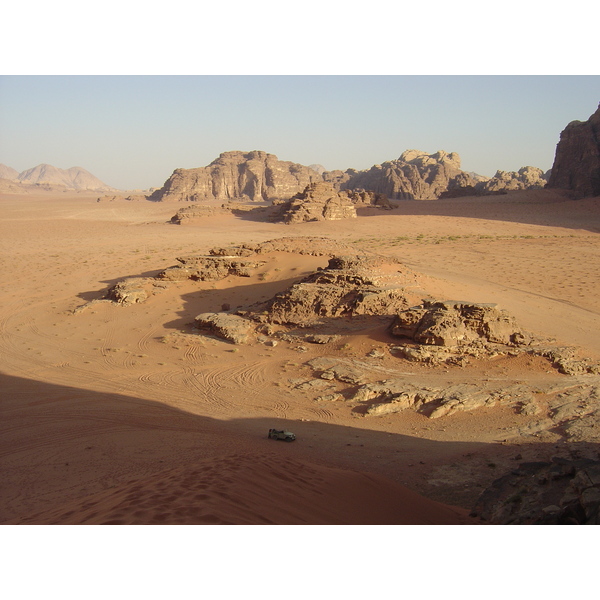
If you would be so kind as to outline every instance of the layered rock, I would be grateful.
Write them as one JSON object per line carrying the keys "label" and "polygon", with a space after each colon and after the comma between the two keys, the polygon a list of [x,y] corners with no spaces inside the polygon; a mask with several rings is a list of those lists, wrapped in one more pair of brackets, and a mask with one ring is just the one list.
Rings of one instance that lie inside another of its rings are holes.
{"label": "layered rock", "polygon": [[247,152],[232,151],[223,153],[208,166],[194,169],[176,169],[161,189],[154,192],[148,199],[155,201],[193,201],[222,200],[271,201],[279,199],[287,200],[311,183],[322,180],[321,175],[313,169],[293,162],[281,161],[274,155],[259,151]]}
{"label": "layered rock", "polygon": [[376,165],[367,170],[357,172],[350,169],[344,173],[335,171],[323,175],[324,179],[338,186],[341,190],[364,189],[383,194],[392,199],[429,200],[437,199],[443,191],[457,187],[464,187],[475,183],[471,177],[460,169],[460,158],[458,154],[441,151],[431,155],[417,150],[407,150],[396,160]]}
{"label": "layered rock", "polygon": [[183,225],[190,224],[202,219],[222,214],[227,214],[229,211],[221,206],[216,206],[200,204],[198,205],[186,206],[178,211],[171,219],[170,222],[174,224]]}
{"label": "layered rock", "polygon": [[450,415],[460,411],[471,411],[483,407],[490,407],[500,403],[505,404],[533,404],[534,400],[531,390],[525,386],[517,384],[511,385],[492,386],[481,384],[460,383],[441,387],[428,387],[416,386],[405,379],[399,378],[361,385],[353,395],[349,397],[349,401],[354,402],[369,403],[366,415],[377,416],[404,411],[410,409],[434,419]]}
{"label": "layered rock", "polygon": [[571,190],[579,197],[595,196],[600,195],[600,104],[595,113],[585,122],[573,121],[561,132],[559,141],[557,145],[555,157],[547,187]]}
{"label": "layered rock", "polygon": [[356,218],[356,211],[354,205],[347,195],[336,191],[330,183],[322,182],[317,182],[309,185],[302,191],[281,205],[281,220],[287,224],[311,221],[336,220],[351,218]]}
{"label": "layered rock", "polygon": [[163,271],[158,276],[159,279],[174,281],[180,281],[189,279],[203,281],[216,281],[221,280],[230,275],[245,277],[251,276],[256,268],[257,268],[265,262],[234,256],[211,256],[198,256],[180,257],[176,260],[181,264],[170,267]]}

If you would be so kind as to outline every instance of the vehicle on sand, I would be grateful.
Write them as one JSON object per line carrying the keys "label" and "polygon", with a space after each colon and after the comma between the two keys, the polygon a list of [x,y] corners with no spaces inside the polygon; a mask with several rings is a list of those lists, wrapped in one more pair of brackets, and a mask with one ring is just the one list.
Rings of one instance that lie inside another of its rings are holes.
{"label": "vehicle on sand", "polygon": [[280,440],[284,440],[288,442],[294,441],[296,438],[295,434],[289,431],[283,430],[279,430],[273,428],[269,429],[268,437],[271,439]]}

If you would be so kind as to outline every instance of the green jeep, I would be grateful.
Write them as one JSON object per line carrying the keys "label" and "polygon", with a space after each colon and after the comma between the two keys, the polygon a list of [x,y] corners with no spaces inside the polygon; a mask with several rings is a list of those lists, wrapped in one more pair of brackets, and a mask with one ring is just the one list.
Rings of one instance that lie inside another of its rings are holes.
{"label": "green jeep", "polygon": [[279,430],[271,428],[269,430],[268,437],[271,439],[280,440],[284,440],[288,442],[294,441],[296,438],[295,434],[289,431],[283,430]]}

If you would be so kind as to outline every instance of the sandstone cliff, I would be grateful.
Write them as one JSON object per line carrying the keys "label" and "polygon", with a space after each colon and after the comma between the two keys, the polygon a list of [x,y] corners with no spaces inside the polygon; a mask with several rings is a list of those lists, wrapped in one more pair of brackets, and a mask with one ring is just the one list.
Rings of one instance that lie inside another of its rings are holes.
{"label": "sandstone cliff", "polygon": [[302,190],[311,183],[323,180],[319,173],[308,167],[293,162],[281,161],[274,155],[261,151],[245,152],[234,151],[223,153],[208,166],[191,169],[177,169],[165,183],[163,187],[152,194],[149,199],[155,201],[187,201],[230,200],[270,201],[278,199],[287,200]]}
{"label": "sandstone cliff", "polygon": [[442,192],[457,187],[464,187],[475,183],[471,176],[460,169],[460,158],[458,154],[441,151],[431,155],[418,150],[407,150],[396,160],[386,162],[364,171],[349,170],[344,172],[336,171],[324,173],[323,178],[344,190],[351,190],[359,188],[383,194],[392,199],[400,199],[433,200],[438,198]]}
{"label": "sandstone cliff", "polygon": [[548,184],[548,188],[555,188],[566,189],[574,191],[578,197],[584,197],[600,195],[600,104],[595,113],[585,122],[573,121],[561,132],[560,139],[556,149],[555,158]]}

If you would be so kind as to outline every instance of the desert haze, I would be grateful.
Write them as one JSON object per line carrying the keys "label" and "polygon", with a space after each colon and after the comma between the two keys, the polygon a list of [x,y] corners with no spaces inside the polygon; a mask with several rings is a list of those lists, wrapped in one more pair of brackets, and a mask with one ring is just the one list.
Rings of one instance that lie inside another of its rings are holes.
{"label": "desert haze", "polygon": [[[280,196],[250,175],[233,197],[221,196],[214,177],[242,161],[249,172],[270,168],[284,172],[277,157],[263,153],[226,152],[210,167],[178,171],[150,199],[30,187],[0,194],[0,234],[5,282],[0,293],[0,350],[2,359],[0,523],[9,524],[405,524],[598,523],[600,414],[600,197],[593,187],[583,193],[557,185],[543,187],[548,178],[539,170],[518,172],[532,184],[483,188],[461,171],[457,155],[410,152],[386,166],[356,174],[321,174],[314,168],[286,167],[299,181],[283,181]],[[292,431],[297,439],[291,443],[268,438],[269,428]],[[494,184],[519,178],[500,174]]]}

